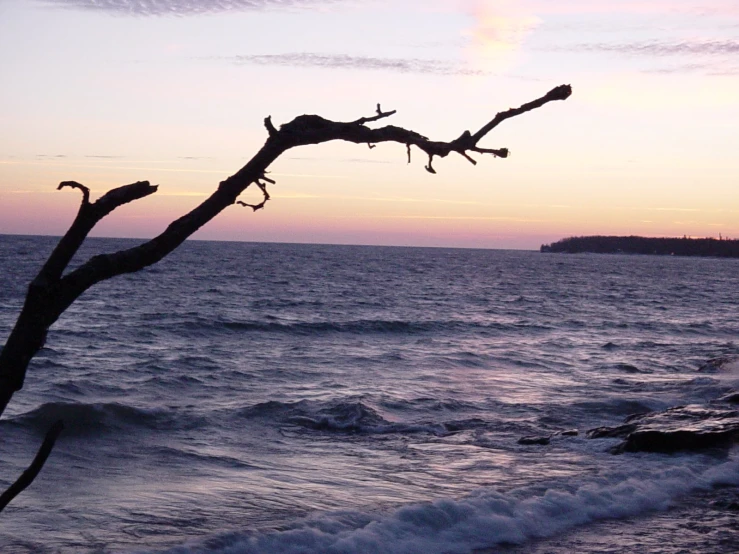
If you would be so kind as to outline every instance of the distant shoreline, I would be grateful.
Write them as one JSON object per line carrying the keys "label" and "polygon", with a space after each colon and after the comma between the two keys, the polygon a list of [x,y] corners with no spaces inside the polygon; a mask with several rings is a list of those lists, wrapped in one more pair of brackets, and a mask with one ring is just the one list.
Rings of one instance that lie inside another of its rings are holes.
{"label": "distant shoreline", "polygon": [[565,238],[550,244],[541,245],[540,252],[545,253],[589,253],[624,254],[665,255],[711,257],[739,258],[739,240],[719,238],[652,238],[636,236],[587,236]]}

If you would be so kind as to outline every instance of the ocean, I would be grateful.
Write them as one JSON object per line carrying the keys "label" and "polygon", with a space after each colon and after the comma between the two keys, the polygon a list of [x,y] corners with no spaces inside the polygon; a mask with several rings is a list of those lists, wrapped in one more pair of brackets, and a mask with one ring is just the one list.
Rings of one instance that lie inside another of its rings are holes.
{"label": "ocean", "polygon": [[[90,552],[191,554],[579,552],[728,553],[739,551],[739,446],[677,453],[610,453],[619,439],[588,439],[587,429],[620,424],[628,415],[688,404],[706,405],[739,387],[738,260],[616,255],[568,255],[518,251],[246,243],[189,241],[156,266],[100,284],[81,297],[51,329],[45,348],[33,359],[24,389],[17,393],[0,423],[0,480],[9,484],[28,465],[52,421],[63,417],[66,427],[39,478],[0,514],[0,549],[3,553]],[[25,288],[55,244],[52,237],[0,236],[0,345],[5,340],[22,304]],[[95,253],[133,246],[136,240],[89,239],[76,264]],[[550,436],[549,444],[519,444],[519,438]]]}

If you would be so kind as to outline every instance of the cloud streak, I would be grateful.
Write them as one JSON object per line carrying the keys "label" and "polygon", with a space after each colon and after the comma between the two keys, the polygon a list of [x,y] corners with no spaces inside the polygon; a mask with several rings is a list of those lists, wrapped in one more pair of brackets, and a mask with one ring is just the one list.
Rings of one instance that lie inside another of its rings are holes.
{"label": "cloud streak", "polygon": [[739,41],[730,39],[721,40],[640,41],[621,43],[588,43],[569,46],[558,50],[585,53],[613,53],[645,60],[649,59],[657,61],[657,67],[642,68],[644,72],[657,74],[698,73],[716,76],[730,76],[739,74],[739,66],[735,61],[739,52]]}
{"label": "cloud streak", "polygon": [[355,56],[343,54],[320,54],[306,53],[269,54],[259,55],[245,55],[226,58],[236,64],[241,65],[247,64],[335,69],[380,70],[404,73],[420,73],[424,74],[477,76],[487,74],[482,71],[465,67],[455,62],[414,58],[385,58],[366,56]]}
{"label": "cloud streak", "polygon": [[666,56],[681,55],[734,55],[739,54],[739,41],[733,40],[714,40],[706,41],[666,42],[662,41],[640,42],[617,44],[588,44],[576,46],[573,50],[582,50],[602,52],[613,52],[631,55]]}
{"label": "cloud streak", "polygon": [[260,10],[278,8],[298,8],[329,4],[333,4],[342,0],[41,0],[46,4],[76,9],[107,12],[118,14],[142,16],[160,16],[173,15],[182,16],[212,14],[233,11],[239,11]]}

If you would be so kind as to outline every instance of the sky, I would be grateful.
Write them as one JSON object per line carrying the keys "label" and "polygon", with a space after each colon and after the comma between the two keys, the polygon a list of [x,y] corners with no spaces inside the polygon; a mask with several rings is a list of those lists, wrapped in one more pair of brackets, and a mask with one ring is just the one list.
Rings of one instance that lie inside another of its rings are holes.
{"label": "sky", "polygon": [[[508,160],[479,155],[477,167],[457,156],[435,161],[436,176],[426,172],[420,151],[408,165],[404,146],[384,143],[375,148],[338,142],[289,150],[271,166],[272,200],[259,212],[232,205],[195,235],[194,239],[532,249],[564,237],[594,234],[739,238],[739,1],[715,0],[0,0],[0,233],[62,235],[72,220],[81,201],[78,190],[55,190],[59,181],[74,180],[89,186],[94,198],[117,186],[145,179],[160,186],[157,194],[118,209],[96,227],[92,236],[151,237],[206,198],[219,182],[241,168],[267,139],[262,120],[269,115],[277,126],[305,113],[345,122],[373,115],[377,103],[398,113],[380,123],[410,128],[434,140],[452,140],[468,129],[474,132],[498,112],[538,98],[559,84],[572,84],[574,96],[504,122],[484,139],[480,146],[511,149]],[[252,187],[243,195],[246,203],[259,199]]]}

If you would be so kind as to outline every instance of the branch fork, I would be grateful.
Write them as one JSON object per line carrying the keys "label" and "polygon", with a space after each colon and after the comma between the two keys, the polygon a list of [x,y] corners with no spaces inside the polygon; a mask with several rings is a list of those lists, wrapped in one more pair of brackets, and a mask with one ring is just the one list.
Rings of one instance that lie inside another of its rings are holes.
{"label": "branch fork", "polygon": [[[478,163],[468,153],[490,154],[503,159],[509,155],[507,148],[493,149],[478,147],[479,141],[503,121],[540,107],[549,102],[568,98],[572,91],[570,85],[560,85],[536,100],[499,113],[475,133],[465,131],[451,142],[433,141],[414,131],[391,125],[375,128],[366,125],[393,116],[397,111],[383,111],[379,103],[374,115],[349,122],[335,122],[316,115],[301,115],[277,129],[269,116],[263,120],[268,137],[261,149],[235,174],[222,181],[213,193],[193,210],[174,221],[159,235],[135,247],[111,253],[94,256],[75,269],[67,272],[69,264],[94,226],[117,208],[155,193],[158,187],[143,181],[112,189],[94,202],[90,201],[90,188],[75,181],[62,181],[57,189],[72,188],[82,192],[82,201],[75,219],[29,287],[25,302],[17,321],[0,353],[0,416],[16,391],[21,390],[30,361],[44,345],[48,330],[78,297],[95,284],[119,275],[135,272],[156,263],[173,251],[195,232],[229,206],[238,204],[256,211],[263,209],[270,196],[267,187],[276,183],[265,175],[271,164],[290,148],[338,140],[369,145],[370,150],[378,143],[391,142],[406,146],[408,163],[411,163],[411,147],[415,146],[429,156],[425,170],[435,174],[434,157],[444,158],[454,151],[473,164]],[[256,205],[238,200],[239,195],[254,183],[262,192],[262,201]],[[54,426],[41,449],[48,455],[62,427]]]}

